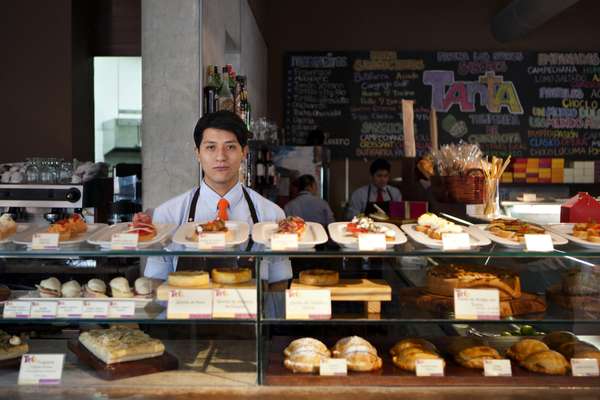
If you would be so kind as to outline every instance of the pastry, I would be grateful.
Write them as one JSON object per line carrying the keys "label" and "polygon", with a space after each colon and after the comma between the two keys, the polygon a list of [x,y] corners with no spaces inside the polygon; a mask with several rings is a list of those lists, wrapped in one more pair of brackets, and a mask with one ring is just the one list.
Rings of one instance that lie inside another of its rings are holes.
{"label": "pastry", "polygon": [[160,356],[164,353],[165,348],[161,341],[150,337],[140,330],[121,327],[120,328],[102,329],[95,329],[82,333],[79,337],[79,342],[83,345],[92,353],[106,364],[111,364],[115,363],[145,359]]}
{"label": "pastry", "polygon": [[543,342],[539,340],[533,339],[523,339],[511,346],[508,350],[506,354],[508,357],[518,362],[521,362],[526,359],[530,355],[538,352],[543,351],[549,350],[548,346]]}
{"label": "pastry", "polygon": [[375,223],[372,219],[367,217],[361,216],[357,216],[352,219],[352,221],[346,224],[345,230],[347,235],[355,237],[362,233],[383,233],[387,241],[391,241],[395,240],[396,234],[394,230],[384,225]]}
{"label": "pastry", "polygon": [[485,360],[492,359],[502,359],[502,358],[496,349],[488,346],[475,346],[466,348],[454,355],[456,362],[465,367],[475,369],[483,369],[483,365]]}
{"label": "pastry", "polygon": [[568,359],[572,358],[574,354],[585,351],[597,351],[598,349],[593,345],[589,343],[580,341],[574,341],[572,342],[568,342],[564,343],[558,347],[556,351],[560,353]]}
{"label": "pastry", "polygon": [[22,340],[17,336],[12,336],[6,332],[0,329],[0,361],[12,359],[19,357],[29,351],[29,347],[27,343],[22,342]]}
{"label": "pastry", "polygon": [[425,234],[430,238],[436,240],[442,240],[442,235],[445,233],[459,233],[463,232],[463,228],[450,221],[440,217],[432,213],[425,213],[420,216],[417,221],[417,224],[414,229]]}
{"label": "pastry", "polygon": [[284,354],[287,358],[294,352],[304,349],[309,348],[313,349],[318,352],[325,354],[330,355],[330,351],[328,349],[325,344],[318,340],[310,337],[307,337],[293,340],[284,350]]}
{"label": "pastry", "polygon": [[289,216],[284,219],[279,221],[278,226],[276,233],[289,233],[296,234],[300,240],[306,229],[306,225],[305,221],[301,218],[296,216]]}
{"label": "pastry", "polygon": [[583,240],[595,243],[600,243],[600,224],[596,223],[576,223],[573,228],[572,235]]}
{"label": "pastry", "polygon": [[570,368],[569,364],[563,355],[555,351],[549,350],[534,353],[530,355],[519,364],[523,367],[531,371],[552,375],[565,375]]}
{"label": "pastry", "polygon": [[358,350],[371,353],[377,355],[377,351],[369,342],[362,338],[358,336],[351,336],[338,340],[332,349],[332,353],[334,357],[336,357],[346,351],[350,349],[354,350]]}
{"label": "pastry", "polygon": [[9,214],[3,214],[0,218],[0,240],[3,240],[17,232],[17,225],[16,223]]}
{"label": "pastry", "polygon": [[335,358],[342,358],[346,359],[348,369],[352,371],[371,371],[379,369],[382,367],[382,359],[377,354],[377,350],[367,341],[357,336],[342,338],[335,344],[332,353]]}
{"label": "pastry", "polygon": [[512,272],[497,268],[474,265],[467,265],[447,264],[432,267],[428,269],[426,277],[426,288],[428,292],[441,296],[454,297],[454,289],[459,288],[494,288],[499,290],[500,300],[507,300],[521,298],[521,288],[519,276]]}
{"label": "pastry", "polygon": [[59,236],[59,241],[66,241],[71,239],[72,235],[72,233],[68,228],[66,224],[55,223],[50,225],[47,230],[48,233],[57,233]]}
{"label": "pastry", "polygon": [[84,219],[78,214],[73,214],[66,219],[66,225],[73,235],[87,232],[87,225]]}
{"label": "pastry", "polygon": [[130,298],[134,296],[134,294],[129,285],[129,282],[123,277],[116,277],[110,281],[109,285],[111,289],[111,293],[112,297],[117,298]]}
{"label": "pastry", "polygon": [[301,284],[309,285],[314,286],[333,286],[339,283],[339,273],[335,271],[323,269],[312,269],[299,272],[299,280]]}
{"label": "pastry", "polygon": [[128,224],[128,228],[124,233],[138,233],[138,242],[143,242],[148,241],[154,238],[157,234],[157,228],[153,225],[151,217],[149,215],[142,213],[136,213],[133,218],[132,223]]}
{"label": "pastry", "polygon": [[486,229],[495,235],[499,237],[520,243],[525,243],[524,234],[545,234],[545,229],[537,225],[521,221],[517,219],[506,219],[501,218],[492,220]]}
{"label": "pastry", "polygon": [[191,288],[206,287],[209,283],[209,274],[205,271],[178,271],[176,272],[169,273],[168,278],[168,284],[171,286],[183,288]]}
{"label": "pastry", "polygon": [[142,298],[153,298],[153,286],[152,282],[149,278],[143,277],[139,277],[134,283],[134,287],[135,297]]}
{"label": "pastry", "polygon": [[294,372],[309,373],[314,373],[319,372],[320,364],[321,360],[330,358],[331,354],[325,345],[318,340],[311,338],[302,338],[292,341],[284,350],[285,359],[284,362],[284,366]]}
{"label": "pastry", "polygon": [[561,345],[565,343],[577,341],[577,336],[570,332],[566,331],[555,331],[545,335],[542,340],[551,350],[557,350]]}
{"label": "pastry", "polygon": [[36,285],[39,293],[40,297],[47,298],[52,298],[61,297],[61,283],[56,277],[52,277],[41,281],[39,285]]}
{"label": "pastry", "polygon": [[419,348],[431,351],[432,352],[437,352],[436,347],[430,342],[424,339],[416,338],[408,338],[400,341],[395,344],[390,350],[390,355],[397,355],[404,350],[410,348]]}
{"label": "pastry", "polygon": [[191,237],[188,238],[189,241],[198,241],[201,235],[217,233],[225,233],[225,237],[226,241],[233,241],[234,237],[233,231],[226,226],[226,222],[219,219],[215,219],[215,220],[204,223],[196,224],[192,233]]}
{"label": "pastry", "polygon": [[416,371],[416,364],[417,360],[424,359],[442,359],[436,352],[420,347],[412,347],[410,348],[406,348],[398,353],[397,355],[394,355],[392,359],[394,364],[400,368],[407,371]]}
{"label": "pastry", "polygon": [[77,281],[73,280],[71,280],[62,285],[61,292],[62,292],[62,296],[66,298],[76,298],[81,297],[82,289],[80,285]]}
{"label": "pastry", "polygon": [[215,283],[224,284],[237,284],[247,282],[252,279],[252,272],[250,268],[226,267],[216,267],[211,270],[211,278]]}
{"label": "pastry", "polygon": [[94,278],[90,279],[86,285],[84,285],[84,297],[89,298],[102,298],[107,297],[106,292],[106,286],[103,281],[99,279]]}
{"label": "pastry", "polygon": [[48,233],[59,233],[59,241],[66,241],[71,239],[75,236],[79,234],[87,232],[87,225],[84,219],[78,214],[73,214],[67,218],[62,219],[49,226],[47,230]]}

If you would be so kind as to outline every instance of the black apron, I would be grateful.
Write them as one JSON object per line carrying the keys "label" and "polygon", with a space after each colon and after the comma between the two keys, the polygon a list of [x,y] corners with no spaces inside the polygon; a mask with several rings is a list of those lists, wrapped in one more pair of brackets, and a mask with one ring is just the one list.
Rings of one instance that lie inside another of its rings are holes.
{"label": "black apron", "polygon": [[[214,267],[254,267],[253,259],[248,257],[218,257],[214,258],[198,257],[179,257],[176,268],[177,271],[189,271],[210,269]],[[242,186],[243,195],[247,204],[254,224],[259,222],[254,205],[246,189]],[[200,189],[199,187],[194,194],[191,203],[187,221],[194,222],[197,204],[199,199]],[[253,241],[249,237],[245,252],[250,251],[253,245]]]}
{"label": "black apron", "polygon": [[366,198],[367,202],[363,211],[363,213],[367,216],[372,213],[377,213],[377,209],[373,206],[375,204],[382,209],[389,215],[390,202],[392,201],[392,197],[391,193],[387,187],[385,190],[391,200],[380,202],[370,202],[371,185],[369,183],[368,190]]}

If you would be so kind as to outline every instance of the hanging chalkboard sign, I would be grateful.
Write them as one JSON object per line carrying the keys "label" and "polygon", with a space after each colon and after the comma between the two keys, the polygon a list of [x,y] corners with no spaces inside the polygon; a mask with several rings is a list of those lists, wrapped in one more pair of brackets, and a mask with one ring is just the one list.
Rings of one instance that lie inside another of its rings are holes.
{"label": "hanging chalkboard sign", "polygon": [[573,159],[588,159],[600,156],[600,53],[592,52],[551,53],[537,52],[480,51],[474,52],[421,52],[366,51],[362,52],[309,52],[286,54],[284,92],[286,141],[293,146],[305,144],[308,133],[318,128],[326,133],[326,141],[335,157],[376,157],[397,158],[403,155],[402,99],[414,99],[417,154],[423,154],[430,146],[429,117],[432,107],[437,111],[440,144],[461,141],[478,143],[487,154],[508,155],[515,157],[563,157]]}

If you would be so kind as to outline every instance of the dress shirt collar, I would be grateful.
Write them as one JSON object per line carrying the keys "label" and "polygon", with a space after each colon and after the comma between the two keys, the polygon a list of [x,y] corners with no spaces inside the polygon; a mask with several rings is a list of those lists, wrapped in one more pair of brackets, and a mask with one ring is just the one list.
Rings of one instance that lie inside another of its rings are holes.
{"label": "dress shirt collar", "polygon": [[216,211],[218,202],[221,198],[225,198],[229,203],[229,209],[232,210],[239,204],[243,197],[242,185],[239,182],[235,185],[222,197],[217,193],[203,180],[202,180],[200,188],[200,197],[202,201],[211,206],[214,205],[214,208]]}

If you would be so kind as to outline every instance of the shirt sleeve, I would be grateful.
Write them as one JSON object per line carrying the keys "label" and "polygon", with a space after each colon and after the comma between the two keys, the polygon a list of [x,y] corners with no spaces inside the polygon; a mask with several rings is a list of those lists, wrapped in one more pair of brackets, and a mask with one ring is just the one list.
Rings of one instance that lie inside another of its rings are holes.
{"label": "shirt sleeve", "polygon": [[333,212],[329,204],[325,201],[323,202],[324,206],[325,219],[327,222],[327,224],[333,223],[335,221],[334,217]]}
{"label": "shirt sleeve", "polygon": [[349,203],[347,211],[347,217],[349,221],[355,216],[363,211],[366,205],[366,199],[365,201],[366,193],[364,195],[361,187],[352,193]]}
{"label": "shirt sleeve", "polygon": [[402,200],[402,196],[400,190],[397,188],[392,186],[391,188],[392,200],[393,201],[400,201]]}

